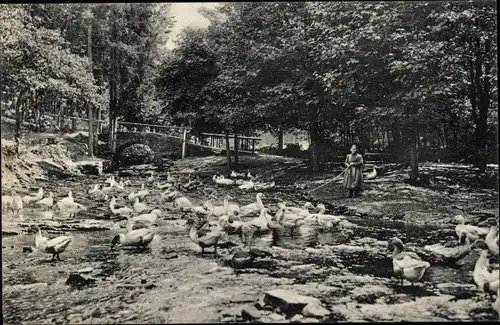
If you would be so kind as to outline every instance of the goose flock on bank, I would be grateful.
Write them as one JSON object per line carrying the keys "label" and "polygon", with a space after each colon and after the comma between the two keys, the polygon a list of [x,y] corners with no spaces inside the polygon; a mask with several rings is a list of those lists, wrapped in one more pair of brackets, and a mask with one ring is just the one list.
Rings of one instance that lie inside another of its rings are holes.
{"label": "goose flock on bank", "polygon": [[[183,183],[168,173],[166,183],[162,184],[151,174],[146,183],[152,186],[151,190],[165,190],[160,196],[165,203],[165,208],[186,213],[190,240],[200,247],[203,255],[208,247],[213,249],[216,255],[218,242],[227,234],[237,233],[244,246],[251,246],[253,238],[261,234],[279,229],[290,232],[290,236],[304,225],[312,225],[327,230],[334,229],[343,223],[343,216],[325,214],[326,206],[319,202],[315,207],[308,201],[301,207],[287,206],[281,202],[277,204],[277,211],[273,216],[263,202],[264,194],[260,192],[255,195],[255,202],[241,206],[232,202],[233,198],[225,194],[222,206],[215,205],[216,195],[209,193],[207,200],[200,205],[195,205],[178,190]],[[150,193],[143,183],[138,191],[123,195],[132,184],[128,181],[117,182],[112,175],[104,183],[103,187],[97,183],[87,192],[89,199],[109,201],[109,210],[111,215],[117,218],[126,220],[125,231],[114,236],[111,241],[111,249],[123,246],[146,248],[154,239],[158,225],[157,221],[162,214],[161,209],[149,206],[143,201]],[[481,251],[473,272],[473,280],[481,291],[497,298],[492,307],[499,311],[499,239],[498,226],[492,226],[488,229],[466,224],[464,216],[458,215],[453,219],[457,224],[455,230],[458,240],[458,245],[449,247],[440,243],[426,246],[422,249],[437,256],[455,260],[463,258],[476,248]],[[26,206],[31,205],[66,213],[73,218],[79,211],[87,211],[86,207],[74,200],[72,191],[55,203],[53,193],[49,192],[46,198],[42,187],[36,194],[22,197],[12,192],[10,196],[2,196],[2,209],[11,210],[15,216]],[[402,287],[405,279],[412,284],[422,279],[426,271],[432,265],[415,253],[406,249],[406,245],[398,238],[392,238],[388,243],[388,249],[392,254],[393,270]],[[61,236],[51,239],[44,237],[38,227],[35,239],[35,247],[41,252],[52,254],[52,260],[61,259],[59,255],[69,247],[72,240],[72,236]],[[251,174],[240,174],[233,171],[229,178],[214,175],[212,179],[218,185],[237,185],[241,190],[257,189],[256,185],[275,187],[274,183],[257,183]],[[122,205],[117,204],[117,197],[125,200]]]}

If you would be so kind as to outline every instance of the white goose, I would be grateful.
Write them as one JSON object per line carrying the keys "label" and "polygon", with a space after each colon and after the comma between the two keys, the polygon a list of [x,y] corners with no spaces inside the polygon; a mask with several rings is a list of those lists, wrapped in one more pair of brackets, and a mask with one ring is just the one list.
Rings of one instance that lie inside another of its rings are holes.
{"label": "white goose", "polygon": [[37,193],[33,196],[27,195],[23,197],[22,198],[23,203],[27,205],[40,200],[43,198],[44,191],[42,187],[40,187]]}
{"label": "white goose", "polygon": [[416,253],[404,251],[405,246],[402,241],[398,238],[393,238],[389,241],[388,248],[390,251],[392,248],[393,256],[393,266],[394,272],[401,280],[401,286],[403,286],[403,279],[407,279],[411,282],[413,287],[415,281],[417,281],[421,279],[425,273],[426,269],[430,267],[430,264],[427,262],[422,260]]}
{"label": "white goose", "polygon": [[112,197],[109,204],[109,207],[113,215],[126,216],[127,216],[133,213],[134,210],[130,208],[126,207],[119,207],[117,208],[115,207],[116,203],[116,198],[114,197]]}
{"label": "white goose", "polygon": [[491,254],[498,257],[499,253],[499,247],[498,240],[499,242],[498,226],[494,225],[496,226],[491,226],[489,231],[485,238],[485,241]]}
{"label": "white goose", "polygon": [[72,193],[71,189],[68,193],[68,196],[63,198],[57,202],[58,207],[62,210],[65,207],[69,207],[75,204],[72,194]]}
{"label": "white goose", "polygon": [[375,179],[377,176],[377,171],[375,167],[374,167],[372,172],[368,173],[365,177],[366,180]]}
{"label": "white goose", "polygon": [[94,187],[88,190],[88,194],[91,196],[95,193],[99,191],[100,191],[100,184],[94,184]]}
{"label": "white goose", "polygon": [[181,196],[181,195],[178,191],[179,195],[177,198],[175,198],[173,206],[178,210],[183,211],[187,211],[191,210],[192,206],[193,206],[189,199],[187,197]]}
{"label": "white goose", "polygon": [[235,178],[241,177],[245,177],[246,175],[243,173],[237,173],[233,170],[231,173],[230,177]]}
{"label": "white goose", "polygon": [[224,176],[218,176],[214,175],[213,177],[213,181],[217,184],[222,185],[233,185],[234,183],[234,181],[229,179],[224,178]]}
{"label": "white goose", "polygon": [[167,172],[167,182],[175,182],[176,179],[175,178],[171,176],[170,172]]}
{"label": "white goose", "polygon": [[155,179],[154,174],[154,172],[152,171],[150,172],[150,176],[147,180],[147,183],[153,183]]}
{"label": "white goose", "polygon": [[139,226],[136,228],[143,227],[147,227],[156,223],[157,219],[161,214],[161,210],[157,209],[153,209],[150,213],[146,214],[142,214],[131,218],[130,219],[134,226],[137,224]]}
{"label": "white goose", "polygon": [[51,239],[50,240],[43,236],[42,235],[40,228],[38,228],[38,231],[35,237],[35,246],[39,251],[47,253],[52,254],[52,260],[53,262],[57,256],[57,260],[61,260],[60,256],[59,254],[65,251],[71,242],[73,237],[69,236],[62,236]]}
{"label": "white goose", "polygon": [[256,202],[246,205],[240,207],[239,215],[242,217],[245,216],[250,216],[250,215],[259,213],[264,207],[262,200],[265,197],[263,193],[257,193],[256,196]]}
{"label": "white goose", "polygon": [[465,225],[465,218],[461,215],[457,215],[454,219],[458,224],[455,228],[456,233],[459,238],[461,232],[465,233],[471,242],[475,242],[478,239],[487,235],[489,231],[489,229],[477,227],[478,226],[469,225]]}
{"label": "white goose", "polygon": [[499,281],[500,277],[499,268],[499,264],[490,264],[490,258],[491,254],[488,246],[486,242],[482,239],[477,239],[473,245],[482,250],[475,266],[473,273],[473,278],[479,289],[483,290],[486,292],[496,292],[499,288]]}
{"label": "white goose", "polygon": [[325,228],[331,228],[336,225],[340,223],[344,218],[343,216],[331,215],[323,214],[326,210],[326,208],[323,204],[319,203],[318,203],[316,207],[320,211],[316,214],[310,214],[306,216],[304,220],[307,221],[316,221],[320,227]]}
{"label": "white goose", "polygon": [[142,228],[133,230],[133,226],[130,218],[127,218],[126,233],[121,233],[114,236],[111,243],[111,250],[113,250],[116,245],[123,246],[132,246],[146,248],[148,244],[152,242],[156,233],[156,228]]}
{"label": "white goose", "polygon": [[35,205],[42,206],[46,208],[51,208],[54,204],[53,193],[51,192],[49,192],[49,196],[40,200],[35,202]]}
{"label": "white goose", "polygon": [[12,198],[9,206],[10,208],[16,216],[19,216],[20,211],[23,209],[23,201],[21,196],[17,195],[13,192]]}
{"label": "white goose", "polygon": [[149,191],[148,190],[144,188],[144,182],[141,186],[141,190],[136,193],[135,192],[134,200],[136,196],[137,197],[138,197],[142,199],[147,195],[149,194]]}
{"label": "white goose", "polygon": [[247,190],[248,191],[253,189],[255,185],[255,183],[254,182],[250,180],[251,181],[244,181],[238,188],[243,190]]}
{"label": "white goose", "polygon": [[161,197],[167,201],[172,201],[176,198],[181,196],[180,192],[176,190],[172,191],[170,191],[168,190],[161,194]]}
{"label": "white goose", "polygon": [[174,186],[170,183],[160,184],[160,182],[156,182],[158,183],[156,185],[158,189],[161,189],[170,188]]}
{"label": "white goose", "polygon": [[140,213],[148,209],[148,206],[145,204],[140,202],[138,197],[136,197],[135,200],[133,207],[135,212]]}
{"label": "white goose", "polygon": [[282,203],[278,203],[279,207],[283,206],[284,208],[284,213],[285,217],[289,216],[293,217],[294,216],[306,217],[310,214],[309,209],[310,208],[314,208],[314,207],[311,202],[306,202],[303,207],[304,208],[288,207],[284,205],[286,204]]}
{"label": "white goose", "polygon": [[124,191],[125,189],[125,183],[122,181],[118,182],[116,182],[113,184],[113,188],[114,187],[119,191]]}

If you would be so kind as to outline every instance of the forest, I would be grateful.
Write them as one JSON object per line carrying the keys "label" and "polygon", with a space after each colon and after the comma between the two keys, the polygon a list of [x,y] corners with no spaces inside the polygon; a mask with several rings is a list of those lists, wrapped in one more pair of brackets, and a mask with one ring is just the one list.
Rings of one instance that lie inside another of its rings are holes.
{"label": "forest", "polygon": [[[44,115],[76,116],[107,120],[105,129],[114,130],[117,120],[159,123],[190,127],[191,133],[210,132],[250,136],[262,131],[270,131],[282,140],[284,132],[298,129],[310,135],[310,165],[314,172],[329,156],[344,154],[352,143],[358,143],[366,152],[396,152],[399,160],[411,166],[411,179],[418,178],[418,162],[427,160],[472,163],[483,173],[488,162],[497,162],[497,42],[496,1],[454,2],[416,2],[310,2],[222,3],[213,9],[204,8],[199,12],[211,22],[208,28],[185,28],[177,38],[174,50],[165,47],[175,20],[170,11],[171,4],[52,4],[0,5],[0,27],[2,51],[1,88],[2,114],[15,118],[19,138],[22,123],[31,123],[36,131],[43,131]],[[95,122],[90,124],[89,142],[96,131]],[[116,150],[113,145],[114,132],[110,132],[110,151]]]}

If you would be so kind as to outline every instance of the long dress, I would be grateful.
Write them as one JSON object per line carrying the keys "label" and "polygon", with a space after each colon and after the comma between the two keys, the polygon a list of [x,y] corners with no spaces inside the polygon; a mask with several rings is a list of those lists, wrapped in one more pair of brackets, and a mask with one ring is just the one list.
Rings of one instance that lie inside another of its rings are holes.
{"label": "long dress", "polygon": [[363,159],[361,154],[356,153],[356,155],[348,154],[345,161],[346,164],[353,163],[353,165],[345,172],[344,179],[344,188],[351,190],[359,190],[363,189],[363,175],[362,171],[363,167]]}

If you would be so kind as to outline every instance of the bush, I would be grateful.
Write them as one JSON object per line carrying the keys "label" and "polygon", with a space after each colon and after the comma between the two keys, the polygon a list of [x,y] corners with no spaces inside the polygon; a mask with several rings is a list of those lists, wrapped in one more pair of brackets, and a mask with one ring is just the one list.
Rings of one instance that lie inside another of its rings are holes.
{"label": "bush", "polygon": [[133,165],[146,164],[154,162],[155,157],[155,153],[149,146],[142,144],[133,144],[125,148],[124,148],[120,155],[120,165],[127,166]]}

